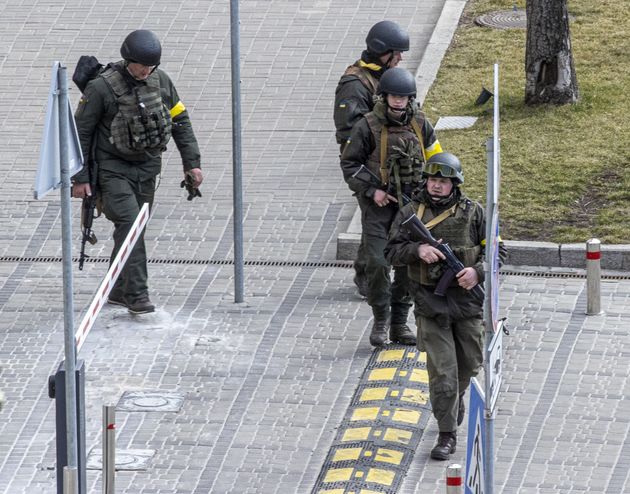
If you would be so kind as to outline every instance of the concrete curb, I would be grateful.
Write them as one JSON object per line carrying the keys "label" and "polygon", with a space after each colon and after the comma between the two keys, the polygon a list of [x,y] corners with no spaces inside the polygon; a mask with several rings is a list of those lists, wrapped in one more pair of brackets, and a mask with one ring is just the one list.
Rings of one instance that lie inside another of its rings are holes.
{"label": "concrete curb", "polygon": [[[586,242],[582,244],[560,244],[549,242],[521,241],[512,241],[506,240],[505,245],[508,251],[508,258],[506,264],[517,266],[531,266],[565,268],[579,268],[584,269],[586,265]],[[630,245],[623,244],[615,245],[601,245],[601,269],[617,271],[630,271]],[[360,223],[359,232],[351,231],[339,235],[337,246],[337,260],[351,260],[355,259],[360,239]]]}

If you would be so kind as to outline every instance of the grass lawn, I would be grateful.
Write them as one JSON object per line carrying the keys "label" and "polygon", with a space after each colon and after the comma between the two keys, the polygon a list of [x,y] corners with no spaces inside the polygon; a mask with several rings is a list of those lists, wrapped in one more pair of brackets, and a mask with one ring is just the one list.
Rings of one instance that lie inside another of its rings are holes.
{"label": "grass lawn", "polygon": [[569,0],[571,39],[580,97],[575,105],[528,107],[524,105],[526,31],[522,29],[500,30],[477,26],[472,20],[485,12],[525,7],[525,0],[469,0],[452,43],[444,59],[436,80],[424,102],[424,111],[434,124],[440,116],[465,115],[480,117],[471,129],[440,131],[439,138],[444,149],[459,156],[463,163],[466,181],[464,188],[468,195],[485,205],[486,163],[485,141],[492,135],[492,99],[481,107],[473,105],[483,86],[493,90],[493,64],[498,62],[500,81],[501,186],[500,206],[501,234],[504,239],[581,243],[594,236],[606,243],[630,243],[630,35],[630,0]]}

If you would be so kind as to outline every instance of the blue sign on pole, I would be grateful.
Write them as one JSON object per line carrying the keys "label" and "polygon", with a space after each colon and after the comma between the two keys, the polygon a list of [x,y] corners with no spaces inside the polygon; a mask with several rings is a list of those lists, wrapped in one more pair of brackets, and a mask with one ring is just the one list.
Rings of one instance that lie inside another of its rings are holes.
{"label": "blue sign on pole", "polygon": [[483,494],[485,490],[484,460],[485,450],[484,444],[485,432],[484,403],[484,394],[480,386],[475,378],[472,378],[470,388],[470,397],[468,427],[466,464],[465,476],[465,494]]}

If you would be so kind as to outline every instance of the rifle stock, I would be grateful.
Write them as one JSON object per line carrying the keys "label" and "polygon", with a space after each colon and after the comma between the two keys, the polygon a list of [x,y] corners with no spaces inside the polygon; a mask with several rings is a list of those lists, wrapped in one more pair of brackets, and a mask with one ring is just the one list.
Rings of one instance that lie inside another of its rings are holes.
{"label": "rifle stock", "polygon": [[[444,254],[447,269],[438,283],[434,293],[440,296],[444,296],[448,287],[457,273],[466,268],[455,255],[450,247],[445,243],[441,243],[437,241],[426,227],[414,213],[401,223],[411,232],[411,234],[414,240],[429,244]],[[483,302],[485,296],[485,292],[482,286],[478,284],[470,290],[473,295],[478,301]]]}

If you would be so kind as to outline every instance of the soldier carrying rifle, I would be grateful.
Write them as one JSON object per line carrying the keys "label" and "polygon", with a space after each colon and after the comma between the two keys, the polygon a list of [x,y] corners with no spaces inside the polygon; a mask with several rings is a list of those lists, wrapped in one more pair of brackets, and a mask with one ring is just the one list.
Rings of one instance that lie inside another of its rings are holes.
{"label": "soldier carrying rifle", "polygon": [[[408,280],[405,266],[393,265],[394,281],[390,280],[390,266],[385,259],[384,252],[390,227],[404,197],[419,185],[421,177],[421,168],[425,158],[442,151],[432,126],[415,103],[416,85],[413,75],[403,68],[390,68],[381,77],[378,91],[379,97],[372,111],[361,118],[353,127],[341,157],[341,167],[349,187],[355,194],[361,205],[363,238],[366,254],[366,272],[368,279],[367,301],[372,310],[374,319],[369,342],[374,346],[382,346],[389,340],[398,344],[413,345],[417,342],[415,335],[406,324],[411,302],[408,291]],[[371,183],[361,178],[359,172],[362,165],[378,178]]]}
{"label": "soldier carrying rifle", "polygon": [[[466,197],[459,187],[465,182],[459,158],[449,153],[442,152],[429,157],[423,171],[424,183],[412,194],[412,201],[399,211],[393,223],[385,255],[390,263],[406,267],[410,280],[410,286],[418,328],[418,346],[426,350],[431,406],[439,428],[438,442],[431,452],[432,459],[447,460],[456,449],[457,428],[463,421],[465,410],[463,397],[472,377],[476,376],[483,362],[484,329],[482,321],[484,293],[481,287],[484,279],[483,265],[486,221],[482,206]],[[506,251],[500,242],[499,253],[501,262],[506,258]]]}

